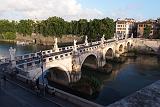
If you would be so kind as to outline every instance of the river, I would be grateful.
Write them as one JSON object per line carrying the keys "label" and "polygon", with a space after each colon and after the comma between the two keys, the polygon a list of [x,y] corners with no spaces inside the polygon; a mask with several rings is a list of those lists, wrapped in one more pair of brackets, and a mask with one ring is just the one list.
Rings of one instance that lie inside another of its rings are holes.
{"label": "river", "polygon": [[[99,94],[98,95],[93,101],[103,105],[107,105],[112,103],[120,99],[129,95],[142,88],[160,79],[160,64],[155,56],[144,56],[141,55],[136,58],[137,59],[129,58],[125,63],[121,64],[118,64],[114,65],[114,67],[113,71],[110,75],[104,76],[103,77],[103,86]],[[16,52],[17,55],[25,54],[27,53],[34,52],[45,49],[51,48],[52,47],[36,46],[17,46],[14,44],[4,43],[0,43],[0,57],[3,56],[9,57],[9,51],[8,51],[10,46],[15,47],[17,51]]]}

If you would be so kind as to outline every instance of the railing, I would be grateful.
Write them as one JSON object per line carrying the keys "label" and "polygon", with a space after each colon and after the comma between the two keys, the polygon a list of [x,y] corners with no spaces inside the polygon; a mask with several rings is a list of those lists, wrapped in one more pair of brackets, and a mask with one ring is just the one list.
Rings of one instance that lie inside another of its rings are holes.
{"label": "railing", "polygon": [[[94,49],[92,48],[96,48],[96,50],[99,46],[100,48],[100,45],[101,41],[95,41],[97,42],[93,42],[89,43],[89,46],[84,46],[86,45],[82,44],[77,45],[78,50],[80,53],[86,51],[90,51]],[[65,56],[68,56],[67,53],[62,53],[62,54],[50,56],[51,54],[56,53],[58,54],[58,52],[54,52],[51,48],[51,50],[48,50],[42,51],[42,55],[49,55],[45,57],[48,58],[50,58],[50,60],[59,59],[64,57],[64,54],[65,54]],[[30,58],[36,57],[41,53],[39,52],[35,52],[37,53],[32,53],[21,55],[16,56],[16,61],[29,59]],[[66,46],[68,47],[63,47],[59,48],[59,52],[60,51],[59,53],[65,51],[73,49],[73,46]],[[107,40],[106,40],[104,45],[106,46],[110,45],[116,41],[115,39],[109,39]],[[5,62],[9,62],[9,58],[7,58],[6,57]],[[122,40],[122,42],[126,39],[123,39],[118,41],[121,42]],[[3,60],[4,61],[0,60],[0,64],[1,63],[5,61]],[[71,54],[73,53],[71,52],[67,52]],[[23,62],[22,64],[24,64]]]}
{"label": "railing", "polygon": [[8,58],[2,58],[4,59],[0,59],[0,64],[9,63],[10,59]]}
{"label": "railing", "polygon": [[[37,63],[35,62],[40,62],[40,59],[36,60],[35,60],[27,62],[22,63],[17,65],[16,67],[24,71],[31,70],[34,68],[40,67],[40,63],[35,64]],[[72,52],[67,52],[62,54],[61,54],[48,57],[44,58],[43,59],[44,64],[50,62],[55,61],[53,60],[58,60],[68,57],[72,55]]]}
{"label": "railing", "polygon": [[[73,49],[73,46],[66,46],[68,47],[63,47],[59,48],[60,52],[55,52],[52,50],[46,50],[41,52],[45,54],[42,55],[49,55],[44,58],[43,59],[44,64],[57,60],[60,60],[65,58],[68,57],[72,56],[73,52],[72,50],[70,49]],[[96,50],[101,47],[101,41],[95,41],[97,42],[93,42],[88,44],[90,46],[84,46],[86,45],[82,44],[77,45],[78,51],[78,53],[82,53],[81,54],[92,51]],[[27,71],[32,70],[35,68],[36,68],[40,67],[40,59],[36,60],[33,59],[32,61],[25,62],[17,65],[16,67],[21,70],[23,71]],[[20,56],[15,57],[18,59],[18,57],[22,57],[19,59],[27,58],[25,59],[32,57],[30,58],[37,56],[39,56],[37,55],[41,53],[39,52],[35,52],[37,53],[24,54],[26,55]],[[104,44],[104,46],[106,46],[114,44],[115,40],[116,39],[108,39],[110,40],[106,40]],[[120,42],[126,40],[124,39],[120,40],[118,41]],[[67,52],[66,50],[71,50]],[[53,54],[53,53],[57,53],[58,54]],[[37,63],[38,61],[39,63]],[[24,57],[25,56],[27,57]]]}
{"label": "railing", "polygon": [[[99,46],[101,41],[97,41],[95,42],[89,43],[89,46],[84,46],[86,45],[82,44],[77,45],[78,50],[80,50],[80,52],[87,48],[87,50],[91,50],[93,46],[94,48],[96,44],[98,46]],[[38,53],[34,53],[26,54],[22,56],[18,56],[15,58],[22,60],[20,59],[25,59],[23,60],[30,58],[32,58],[33,55],[33,57],[38,55],[40,52],[36,52]],[[51,49],[52,50],[48,50],[42,51],[42,55],[50,55],[47,57],[51,57],[49,56],[54,53],[58,53],[59,52],[55,52]],[[59,48],[59,51],[62,52],[68,50],[73,49],[73,46],[66,46],[68,47],[63,47]],[[105,45],[109,45],[113,43],[114,41],[115,43],[115,39],[110,39],[105,41]],[[60,55],[63,55],[61,54],[57,55],[56,56],[56,57]],[[17,58],[19,57],[24,57],[22,58]],[[79,49],[82,48],[84,49]],[[122,41],[121,39],[120,41]],[[26,59],[25,57],[26,55]]]}
{"label": "railing", "polygon": [[45,63],[51,62],[55,60],[59,60],[70,56],[74,53],[72,52],[68,52],[61,54],[48,57],[44,58],[43,61]]}

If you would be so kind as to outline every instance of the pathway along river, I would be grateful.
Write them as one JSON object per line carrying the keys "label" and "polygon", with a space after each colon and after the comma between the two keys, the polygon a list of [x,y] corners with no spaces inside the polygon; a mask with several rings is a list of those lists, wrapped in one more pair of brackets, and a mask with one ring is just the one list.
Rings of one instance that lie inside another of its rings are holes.
{"label": "pathway along river", "polygon": [[[129,95],[142,88],[160,79],[160,62],[158,62],[157,57],[153,56],[141,56],[143,55],[139,56],[135,59],[129,58],[128,59],[125,63],[121,64],[118,64],[114,65],[113,72],[109,75],[104,75],[103,78],[103,86],[100,92],[97,97],[92,101],[94,101],[98,103],[103,105],[107,105],[112,103],[120,99]],[[5,43],[0,43],[0,57],[3,56],[8,56],[9,54],[8,50],[10,46],[15,47],[17,51],[17,55],[33,52],[43,49],[49,48],[51,47],[43,47],[43,48],[40,46],[17,46],[13,44]]]}

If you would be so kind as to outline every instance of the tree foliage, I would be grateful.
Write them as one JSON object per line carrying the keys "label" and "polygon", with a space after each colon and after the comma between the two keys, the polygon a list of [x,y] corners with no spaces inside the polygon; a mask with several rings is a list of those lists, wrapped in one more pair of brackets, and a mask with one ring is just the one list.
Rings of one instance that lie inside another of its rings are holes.
{"label": "tree foliage", "polygon": [[[16,28],[16,22],[15,21],[11,21],[11,22],[7,20],[0,20],[0,38],[2,39],[14,39],[15,38]],[[12,38],[11,34],[11,33],[14,34]],[[10,38],[10,37],[11,37],[11,38]]]}
{"label": "tree foliage", "polygon": [[6,32],[3,37],[5,38],[3,39],[14,40],[16,37],[16,33],[14,32]]}
{"label": "tree foliage", "polygon": [[[15,34],[16,33],[24,35],[22,36],[30,35],[33,33],[40,34],[44,36],[52,36],[61,37],[64,35],[68,35],[70,34],[78,36],[88,35],[89,39],[94,40],[101,37],[104,33],[106,38],[111,38],[113,35],[115,27],[115,23],[114,23],[113,19],[108,18],[100,19],[94,19],[89,21],[85,19],[81,19],[77,21],[74,20],[70,22],[66,21],[63,19],[59,17],[51,17],[46,20],[38,21],[36,21],[36,22],[32,20],[21,20],[17,22],[15,21],[11,21],[11,22],[7,20],[0,20],[0,34],[1,36],[5,34],[8,32]],[[15,38],[14,36],[12,39]],[[8,33],[7,34],[8,36]]]}
{"label": "tree foliage", "polygon": [[29,35],[31,35],[33,33],[33,29],[34,25],[33,27],[34,23],[32,20],[20,20],[18,24],[17,25],[17,32],[24,35],[24,36]]}
{"label": "tree foliage", "polygon": [[143,34],[145,38],[149,38],[150,36],[151,28],[152,27],[147,25],[144,29],[144,34]]}

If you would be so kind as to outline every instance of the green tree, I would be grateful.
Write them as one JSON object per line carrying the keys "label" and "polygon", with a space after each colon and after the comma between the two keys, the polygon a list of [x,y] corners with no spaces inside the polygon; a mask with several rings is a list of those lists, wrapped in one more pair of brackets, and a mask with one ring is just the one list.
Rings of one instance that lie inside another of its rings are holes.
{"label": "green tree", "polygon": [[16,39],[16,33],[14,32],[6,32],[4,35],[4,39],[12,40]]}
{"label": "green tree", "polygon": [[[7,20],[0,20],[0,38],[3,39],[11,39],[9,38],[14,39],[15,39],[16,27],[16,22],[15,21],[11,21],[11,22]],[[14,35],[11,35],[12,34]],[[14,37],[11,37],[12,36]]]}
{"label": "green tree", "polygon": [[143,33],[144,38],[149,38],[151,30],[151,26],[149,26],[147,25],[144,29],[144,35]]}
{"label": "green tree", "polygon": [[88,23],[86,19],[81,19],[77,22],[79,23],[78,26],[79,24],[78,29],[79,32],[77,32],[81,35],[86,35],[87,33],[88,27]]}
{"label": "green tree", "polygon": [[34,28],[34,22],[31,20],[20,20],[17,26],[17,32],[19,33],[24,35],[22,36],[31,35],[33,33],[34,29],[33,26]]}
{"label": "green tree", "polygon": [[113,19],[107,18],[105,18],[101,20],[100,23],[100,31],[99,31],[101,36],[102,35],[104,34],[106,39],[107,39],[111,38],[114,34],[115,28],[115,24]]}
{"label": "green tree", "polygon": [[157,32],[156,39],[160,39],[160,28],[156,30],[158,31]]}
{"label": "green tree", "polygon": [[[33,33],[40,34],[44,36],[52,36],[61,37],[64,35],[68,35],[70,34],[78,36],[88,35],[89,39],[93,41],[101,38],[103,34],[105,34],[105,38],[107,39],[112,37],[115,29],[115,24],[113,20],[113,19],[108,18],[100,19],[95,19],[88,21],[85,19],[81,19],[78,21],[72,20],[74,21],[69,22],[64,20],[64,19],[54,16],[56,17],[51,17],[46,20],[38,21],[34,22],[33,20],[20,20],[19,22],[13,21],[4,20],[0,20],[0,38],[4,38],[4,34],[6,37],[6,33],[8,36],[8,32],[11,33],[11,32],[14,34],[19,33],[17,34],[22,34],[23,36],[30,35]],[[14,36],[13,38],[15,38]]]}

